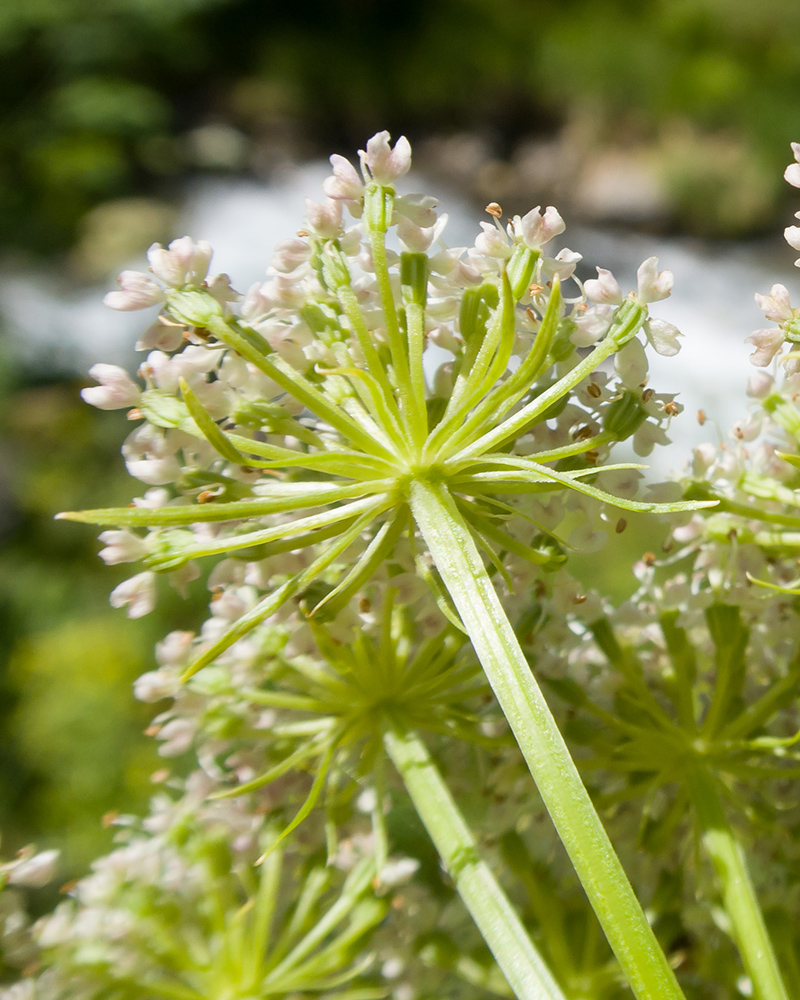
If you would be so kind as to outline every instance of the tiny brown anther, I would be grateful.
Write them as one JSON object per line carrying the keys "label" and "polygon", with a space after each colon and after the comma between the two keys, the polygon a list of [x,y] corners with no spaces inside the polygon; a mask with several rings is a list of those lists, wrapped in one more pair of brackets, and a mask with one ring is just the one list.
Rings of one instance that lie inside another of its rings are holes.
{"label": "tiny brown anther", "polygon": [[707,416],[704,410],[700,409],[697,412],[697,422],[700,426],[704,425],[707,419]]}
{"label": "tiny brown anther", "polygon": [[65,895],[72,891],[78,884],[79,880],[77,879],[73,879],[63,884],[58,890],[60,894]]}
{"label": "tiny brown anther", "polygon": [[644,553],[642,557],[642,561],[647,567],[651,567],[655,565],[656,561],[656,557],[654,553],[649,551]]}
{"label": "tiny brown anther", "polygon": [[587,387],[587,392],[590,397],[595,398],[599,398],[602,394],[602,390],[600,386],[595,383],[589,383]]}
{"label": "tiny brown anther", "polygon": [[642,396],[642,401],[645,403],[649,402],[655,394],[654,390],[652,388],[648,388],[643,391]]}
{"label": "tiny brown anther", "polygon": [[627,525],[626,519],[621,517],[618,520],[615,526],[615,532],[620,535],[626,529]]}
{"label": "tiny brown anther", "polygon": [[156,784],[161,784],[168,780],[171,774],[170,770],[166,768],[162,768],[157,770],[151,774],[150,779],[151,783]]}
{"label": "tiny brown anther", "polygon": [[503,213],[501,206],[496,202],[490,202],[485,209],[486,213],[498,219],[502,217]]}
{"label": "tiny brown anther", "polygon": [[308,232],[304,230],[298,230],[297,232],[297,236],[301,238],[305,238],[309,236]]}
{"label": "tiny brown anther", "polygon": [[664,412],[670,417],[674,417],[678,415],[680,411],[678,405],[674,401],[670,401],[665,404],[664,408]]}
{"label": "tiny brown anther", "polygon": [[543,291],[544,286],[540,284],[534,283],[529,286],[529,292],[532,297],[534,297]]}
{"label": "tiny brown anther", "polygon": [[148,726],[143,732],[147,737],[153,737],[157,735],[161,730],[161,726],[157,724]]}
{"label": "tiny brown anther", "polygon": [[599,459],[599,452],[595,449],[589,449],[584,455],[585,461],[589,464],[596,464]]}
{"label": "tiny brown anther", "polygon": [[119,810],[112,810],[105,813],[102,817],[101,824],[104,829],[111,827],[116,821],[120,815]]}
{"label": "tiny brown anther", "polygon": [[573,596],[573,604],[578,605],[585,603],[587,599],[586,595],[581,594]]}
{"label": "tiny brown anther", "polygon": [[358,602],[358,609],[360,613],[365,614],[369,612],[371,608],[371,601],[366,598],[361,598]]}
{"label": "tiny brown anther", "polygon": [[133,408],[128,411],[126,416],[128,420],[133,421],[139,420],[143,418],[143,414],[140,408]]}

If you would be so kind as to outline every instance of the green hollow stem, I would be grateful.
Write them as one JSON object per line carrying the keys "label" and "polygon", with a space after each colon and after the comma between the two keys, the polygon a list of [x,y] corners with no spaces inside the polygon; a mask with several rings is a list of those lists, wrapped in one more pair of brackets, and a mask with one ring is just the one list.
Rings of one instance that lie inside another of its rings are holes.
{"label": "green hollow stem", "polygon": [[513,732],[545,804],[611,946],[637,1000],[683,1000],[683,994],[671,968],[650,927],[588,795],[554,719],[535,680],[470,533],[449,492],[439,483],[416,479],[410,484],[408,497],[411,509],[439,572]]}
{"label": "green hollow stem", "polygon": [[691,769],[686,777],[703,844],[711,859],[717,878],[725,911],[730,919],[733,933],[742,961],[751,980],[757,1000],[788,1000],[788,995],[750,876],[745,855],[732,827],[720,795],[719,783],[709,769],[701,765]]}
{"label": "green hollow stem", "polygon": [[475,840],[422,740],[415,733],[393,728],[384,733],[384,747],[403,780],[414,805],[459,893],[517,998],[521,1000],[566,1000],[544,961],[530,940],[524,927],[485,861],[481,858]]}

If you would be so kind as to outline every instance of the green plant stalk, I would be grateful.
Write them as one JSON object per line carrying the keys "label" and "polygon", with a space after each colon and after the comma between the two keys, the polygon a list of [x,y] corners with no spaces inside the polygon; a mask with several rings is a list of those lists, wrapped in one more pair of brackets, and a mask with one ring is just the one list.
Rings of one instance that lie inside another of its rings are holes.
{"label": "green plant stalk", "polygon": [[563,994],[485,861],[481,857],[473,836],[421,739],[414,733],[396,727],[386,730],[384,744],[388,755],[403,779],[413,803],[461,897],[493,954],[518,1000],[566,1000]]}
{"label": "green plant stalk", "polygon": [[416,478],[409,484],[408,499],[414,516],[501,707],[504,712],[541,795],[612,948],[638,1000],[683,1000],[683,993],[651,929],[596,812],[495,591],[470,532],[446,489],[439,483]]}
{"label": "green plant stalk", "polygon": [[734,935],[742,961],[751,980],[758,1000],[788,1000],[788,996],[750,876],[745,855],[728,818],[720,794],[718,781],[707,767],[699,765],[689,771],[686,779],[694,806],[702,842],[712,861],[719,885],[725,911],[730,919]]}

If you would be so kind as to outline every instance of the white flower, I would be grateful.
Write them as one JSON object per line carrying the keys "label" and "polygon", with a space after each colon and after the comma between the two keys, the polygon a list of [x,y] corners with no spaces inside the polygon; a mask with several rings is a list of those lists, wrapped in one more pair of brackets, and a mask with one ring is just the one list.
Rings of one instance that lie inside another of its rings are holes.
{"label": "white flower", "polygon": [[88,373],[101,385],[88,387],[81,391],[81,397],[89,404],[101,409],[109,410],[135,406],[139,403],[140,390],[123,369],[118,366],[100,363],[93,366]]}
{"label": "white flower", "polygon": [[147,555],[148,549],[144,540],[127,530],[111,530],[100,533],[99,539],[107,547],[100,551],[99,556],[108,566],[137,561]]}
{"label": "white flower", "polygon": [[584,284],[585,295],[595,303],[608,304],[621,304],[623,297],[619,284],[611,272],[601,267],[597,267],[598,279],[588,279]]}
{"label": "white flower", "polygon": [[[33,888],[39,888],[48,884],[55,875],[59,854],[59,850],[48,850],[35,854],[26,853],[18,860],[10,864],[6,869],[9,883],[15,885]],[[31,851],[30,847],[26,851]]]}
{"label": "white flower", "polygon": [[637,296],[642,303],[648,303],[661,300],[669,296],[673,286],[673,273],[668,270],[657,272],[658,257],[652,256],[645,260],[637,270],[638,289]]}
{"label": "white flower", "polygon": [[800,143],[791,142],[791,146],[796,162],[787,167],[784,174],[784,179],[793,186],[800,188]]}
{"label": "white flower", "polygon": [[784,340],[784,332],[778,327],[754,331],[744,341],[753,345],[756,349],[750,356],[750,361],[754,366],[763,367],[769,364],[782,347]]}
{"label": "white flower", "polygon": [[680,349],[678,338],[682,336],[680,332],[674,325],[659,319],[649,319],[644,323],[643,327],[649,342],[657,353],[666,357],[676,356]]}
{"label": "white flower", "polygon": [[567,248],[563,248],[554,258],[544,258],[542,262],[542,274],[547,278],[552,278],[558,276],[562,282],[573,276],[577,263],[583,259],[582,255]]}
{"label": "white flower", "polygon": [[165,295],[161,287],[143,272],[125,270],[119,275],[118,282],[120,290],[107,293],[104,298],[104,304],[113,309],[121,311],[131,311],[149,307],[165,300]]}
{"label": "white flower", "polygon": [[354,202],[359,201],[363,195],[363,183],[356,170],[346,158],[338,154],[333,154],[330,158],[330,162],[333,168],[333,175],[323,182],[323,190],[326,195],[331,198]]}
{"label": "white flower", "polygon": [[161,727],[157,734],[158,739],[164,741],[158,750],[160,756],[169,757],[178,756],[184,753],[191,746],[195,731],[195,724],[192,720],[180,718],[171,720]]}
{"label": "white flower", "polygon": [[178,288],[187,285],[200,285],[206,277],[213,252],[211,246],[205,241],[194,242],[190,237],[186,236],[170,242],[168,249],[164,249],[159,243],[152,244],[147,253],[152,273],[169,287]]}
{"label": "white flower", "polygon": [[138,618],[149,614],[154,608],[156,595],[155,574],[149,570],[126,580],[114,589],[109,598],[111,606],[115,608],[127,607],[127,615],[131,618]]}
{"label": "white flower", "polygon": [[393,149],[390,144],[391,137],[389,131],[381,131],[368,140],[366,151],[360,150],[359,154],[362,164],[368,168],[369,175],[379,184],[389,186],[396,180],[408,172],[411,161],[411,147],[405,136],[400,136]]}
{"label": "white flower", "polygon": [[146,672],[134,682],[134,695],[138,700],[149,703],[154,703],[169,697],[175,697],[181,687],[178,675],[165,669]]}
{"label": "white flower", "polygon": [[483,232],[475,239],[475,250],[480,254],[493,258],[506,259],[510,257],[513,249],[505,234],[494,225],[486,222],[480,222]]}
{"label": "white flower", "polygon": [[777,283],[772,286],[769,295],[755,294],[755,300],[767,319],[780,323],[791,320],[794,315],[791,304],[789,291],[784,285]]}
{"label": "white flower", "polygon": [[316,236],[326,239],[336,239],[343,231],[342,218],[342,201],[329,198],[322,206],[310,199],[306,199],[306,217],[309,227]]}
{"label": "white flower", "polygon": [[513,232],[530,250],[538,250],[546,243],[566,230],[565,223],[557,210],[552,206],[548,206],[543,214],[539,211],[541,207],[537,206],[522,217],[515,216],[512,223]]}
{"label": "white flower", "polygon": [[614,356],[614,366],[626,388],[631,389],[636,389],[646,380],[648,369],[647,358],[641,342],[634,337],[620,349]]}

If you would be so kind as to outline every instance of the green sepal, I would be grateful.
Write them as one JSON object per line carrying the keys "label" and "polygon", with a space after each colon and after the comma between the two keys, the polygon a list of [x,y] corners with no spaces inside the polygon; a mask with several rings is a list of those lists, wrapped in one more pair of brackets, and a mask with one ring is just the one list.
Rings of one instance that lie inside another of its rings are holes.
{"label": "green sepal", "polygon": [[186,426],[190,419],[190,414],[186,404],[172,395],[158,390],[145,390],[140,397],[139,408],[144,418],[150,423],[166,429],[172,429],[179,428],[189,430]]}
{"label": "green sepal", "polygon": [[427,297],[428,273],[428,256],[424,253],[411,253],[405,252],[400,255],[400,264],[401,286],[406,300],[425,307]]}
{"label": "green sepal", "polygon": [[520,301],[528,290],[530,286],[536,265],[541,255],[540,250],[531,250],[523,243],[518,243],[515,248],[508,262],[507,269],[512,291],[515,301]]}
{"label": "green sepal", "polygon": [[222,318],[224,311],[222,304],[208,292],[195,289],[186,289],[179,291],[171,292],[167,299],[167,312],[180,323],[202,329],[208,327],[213,320]]}
{"label": "green sepal", "polygon": [[612,401],[607,410],[604,421],[604,430],[620,441],[626,440],[633,435],[647,418],[647,413],[642,405],[640,394],[627,389],[619,398]]}

